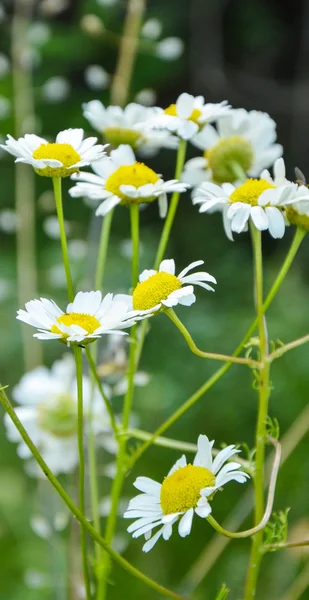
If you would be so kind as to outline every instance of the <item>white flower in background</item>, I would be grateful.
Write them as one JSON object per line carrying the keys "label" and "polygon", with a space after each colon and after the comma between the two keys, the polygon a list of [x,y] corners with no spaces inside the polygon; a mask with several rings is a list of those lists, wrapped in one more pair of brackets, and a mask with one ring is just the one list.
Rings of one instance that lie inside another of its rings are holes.
{"label": "white flower in background", "polygon": [[177,277],[175,274],[175,261],[172,259],[162,260],[158,272],[152,269],[143,271],[139,277],[139,282],[133,292],[131,299],[133,308],[140,314],[149,314],[154,313],[162,309],[170,308],[180,304],[186,306],[191,306],[196,300],[194,292],[194,285],[197,285],[207,290],[214,291],[212,287],[205,282],[216,284],[215,278],[207,272],[197,272],[187,275],[187,273],[196,267],[204,264],[203,260],[196,261],[187,266]]}
{"label": "white flower in background", "polygon": [[39,10],[40,12],[43,16],[52,17],[64,11],[68,7],[69,1],[70,0],[42,0],[42,1],[39,6]]}
{"label": "white flower in background", "polygon": [[70,93],[71,87],[69,81],[65,78],[60,76],[56,76],[47,80],[42,86],[41,90],[42,96],[47,102],[54,103],[59,103],[67,99]]}
{"label": "white flower in background", "polygon": [[0,213],[0,230],[4,232],[4,233],[11,234],[15,233],[18,228],[20,224],[20,222],[15,210],[9,209],[3,209]]}
{"label": "white flower in background", "polygon": [[10,69],[10,64],[9,60],[5,54],[1,53],[0,56],[0,79],[3,78],[9,73]]}
{"label": "white flower in background", "polygon": [[86,241],[81,239],[73,239],[68,242],[68,251],[70,259],[77,261],[83,260],[86,258],[88,249],[88,245]]}
{"label": "white flower in background", "polygon": [[253,177],[258,177],[263,169],[272,165],[283,153],[283,147],[276,143],[276,123],[267,113],[256,111],[248,111],[241,109],[231,109],[224,119],[218,119],[217,130],[212,126],[208,125],[192,139],[192,143],[204,151],[204,163],[200,165],[202,171],[208,168],[211,172],[212,179],[217,183],[233,183],[238,180],[233,168],[232,163],[240,166],[243,172]]}
{"label": "white flower in background", "polygon": [[[43,222],[43,229],[45,234],[52,239],[60,239],[60,231],[59,222],[57,217],[53,215],[46,217],[44,221]],[[64,221],[64,225],[66,233],[68,236],[70,233],[71,227],[71,223],[67,221]]]}
{"label": "white flower in background", "polygon": [[59,132],[54,143],[50,143],[46,140],[34,134],[27,134],[23,137],[16,140],[9,134],[5,143],[2,148],[17,158],[15,162],[20,162],[32,165],[37,174],[48,177],[65,177],[69,176],[73,173],[78,172],[79,168],[98,160],[105,155],[104,148],[107,146],[96,145],[97,138],[91,137],[83,140],[84,134],[83,129],[69,129]]}
{"label": "white flower in background", "polygon": [[[199,185],[205,181],[210,181],[212,178],[212,173],[207,167],[207,160],[203,157],[194,157],[186,162],[181,176],[181,181],[188,183],[194,188]],[[195,192],[193,189],[193,195]]]}
{"label": "white flower in background", "polygon": [[41,22],[38,22],[31,24],[28,30],[27,35],[28,41],[32,44],[37,46],[41,46],[45,44],[51,37],[51,30],[49,26],[45,23]]}
{"label": "white flower in background", "polygon": [[47,271],[47,279],[49,283],[52,288],[61,289],[66,289],[67,285],[67,282],[64,268],[63,263],[58,263],[60,264],[54,264],[49,267]]}
{"label": "white flower in background", "polygon": [[[125,394],[127,390],[127,373],[129,365],[128,361],[127,344],[127,338],[123,337],[110,335],[106,344],[104,356],[102,362],[98,365],[97,370],[98,375],[105,380],[107,379],[108,383],[111,387],[112,391],[112,396],[120,396]],[[138,387],[143,387],[149,384],[150,378],[149,374],[144,371],[137,371],[134,376],[134,384]]]}
{"label": "white flower in background", "polygon": [[[209,501],[216,491],[232,480],[243,484],[250,475],[240,470],[240,465],[236,462],[225,463],[238,452],[232,444],[221,450],[213,461],[212,454],[213,441],[210,442],[206,435],[200,435],[198,439],[198,451],[192,464],[188,464],[184,455],[176,462],[161,484],[147,477],[138,477],[133,485],[142,493],[130,501],[128,508],[123,518],[137,519],[128,527],[128,531],[134,539],[143,535],[147,541],[142,548],[144,552],[150,551],[161,536],[167,541],[171,536],[173,524],[179,521],[178,530],[180,536],[185,537],[190,535],[194,513],[205,520],[212,511]],[[157,527],[161,528],[152,536],[152,530]]]}
{"label": "white flower in background", "polygon": [[157,43],[155,52],[157,57],[167,61],[172,61],[178,59],[183,54],[184,50],[184,44],[183,40],[177,37],[169,37],[164,39]]}
{"label": "white flower in background", "polygon": [[27,588],[35,590],[41,590],[50,588],[51,584],[50,578],[47,573],[42,572],[35,569],[26,569],[24,576],[24,584]]}
{"label": "white flower in background", "polygon": [[285,230],[284,207],[292,203],[297,191],[297,184],[285,180],[285,168],[283,159],[279,159],[275,162],[274,169],[275,176],[273,180],[268,172],[262,172],[261,179],[249,179],[238,187],[234,187],[231,183],[226,183],[221,186],[209,182],[204,183],[197,189],[192,202],[200,205],[199,212],[207,212],[215,209],[222,210],[225,231],[229,239],[233,240],[232,232],[240,233],[247,230],[250,218],[255,227],[262,231],[268,229],[273,238],[282,238]]}
{"label": "white flower in background", "polygon": [[[15,410],[24,427],[49,467],[55,474],[71,472],[78,464],[79,460],[77,438],[77,389],[74,358],[69,354],[65,354],[62,359],[55,362],[50,370],[42,366],[30,371],[23,376],[18,384],[13,390],[13,399],[19,405]],[[103,447],[109,452],[115,453],[116,446],[110,424],[109,418],[100,394],[96,388],[93,390],[92,381],[87,377],[83,375],[83,384],[85,429],[87,434],[87,421],[91,403],[92,407],[93,421],[92,426],[97,444]],[[29,462],[30,472],[35,476],[44,476],[38,467],[34,465],[30,451],[7,414],[4,418],[7,435],[10,441],[18,443],[18,455]],[[45,527],[42,534],[42,524],[36,520],[34,524],[38,535],[47,537]]]}
{"label": "white flower in background", "polygon": [[87,173],[81,175],[73,174],[72,179],[78,183],[68,191],[72,197],[88,197],[93,200],[104,200],[97,209],[96,215],[103,216],[112,210],[117,205],[146,204],[158,199],[160,216],[165,218],[167,210],[167,194],[174,191],[185,192],[190,186],[175,180],[163,181],[158,174],[143,163],[137,162],[132,148],[128,145],[121,145],[118,149],[111,152],[110,156],[92,165],[95,174]]}
{"label": "white flower in background", "polygon": [[142,36],[143,36],[152,40],[155,40],[161,35],[162,31],[162,24],[160,20],[156,18],[151,18],[146,21],[142,27],[141,32]]}
{"label": "white flower in background", "polygon": [[38,329],[39,333],[33,335],[42,340],[57,339],[68,344],[73,343],[83,344],[91,342],[105,334],[112,334],[125,335],[122,329],[130,327],[136,323],[137,313],[133,313],[136,319],[132,318],[132,311],[129,311],[129,302],[126,296],[120,295],[107,294],[103,299],[100,290],[90,292],[78,292],[73,302],[68,305],[65,313],[58,307],[54,301],[43,298],[25,303],[26,310],[18,310],[17,315],[18,319]]}
{"label": "white flower in background", "polygon": [[156,102],[157,96],[155,90],[151,88],[144,88],[137,93],[135,97],[135,101],[138,103],[148,107],[154,106]]}
{"label": "white flower in background", "polygon": [[230,108],[226,101],[216,104],[205,103],[203,96],[199,96],[195,97],[187,93],[182,93],[178,98],[175,104],[171,104],[166,110],[161,109],[158,115],[150,119],[148,123],[149,127],[161,129],[166,129],[176,134],[181,138],[187,140],[191,139],[204,125],[224,116],[229,112]]}
{"label": "white flower in background", "polygon": [[10,115],[11,111],[11,104],[9,100],[5,97],[4,96],[0,96],[0,120],[4,120],[5,119]]}
{"label": "white flower in background", "polygon": [[[154,107],[146,107],[136,103],[130,103],[124,109],[118,106],[111,105],[106,107],[98,100],[95,100],[83,105],[83,112],[84,116],[95,130],[100,132],[108,143],[115,147],[124,144],[130,145],[133,149],[144,150],[152,149],[157,150],[164,147],[171,148],[176,148],[179,141],[166,132],[153,131],[148,125],[149,120],[159,113],[161,109]],[[147,127],[144,125],[147,121]]]}
{"label": "white flower in background", "polygon": [[103,90],[107,88],[110,82],[110,75],[102,66],[98,65],[89,65],[85,70],[84,75],[86,83],[90,89],[95,90]]}

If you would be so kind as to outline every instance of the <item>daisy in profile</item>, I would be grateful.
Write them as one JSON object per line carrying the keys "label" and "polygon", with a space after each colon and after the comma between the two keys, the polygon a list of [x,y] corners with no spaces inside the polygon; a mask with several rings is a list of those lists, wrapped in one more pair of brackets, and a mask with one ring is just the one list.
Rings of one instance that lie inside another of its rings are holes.
{"label": "daisy in profile", "polygon": [[67,177],[79,171],[81,167],[88,165],[102,158],[105,154],[104,150],[106,146],[96,144],[98,138],[94,137],[84,139],[84,133],[83,129],[69,129],[59,132],[55,142],[51,143],[44,139],[34,134],[27,134],[23,137],[16,140],[9,134],[5,143],[0,147],[5,150],[17,158],[15,162],[19,162],[31,165],[37,174],[46,177],[58,177],[62,178]]}
{"label": "daisy in profile", "polygon": [[158,312],[158,311],[173,307],[179,304],[186,306],[190,306],[196,301],[196,297],[194,293],[194,285],[197,285],[207,290],[215,291],[208,283],[216,284],[215,278],[207,272],[202,271],[189,274],[188,273],[200,265],[205,264],[203,260],[193,262],[184,269],[176,277],[175,272],[175,261],[172,259],[162,260],[158,271],[152,270],[144,270],[139,277],[139,282],[133,292],[131,300],[133,310],[141,316]]}
{"label": "daisy in profile", "polygon": [[[38,367],[26,373],[12,391],[14,401],[19,405],[15,410],[19,418],[47,464],[54,474],[70,473],[77,467],[79,460],[77,440],[77,389],[74,358],[69,354],[65,354],[62,359],[55,362],[50,370],[43,366]],[[109,453],[116,454],[117,446],[110,425],[110,421],[100,394],[97,388],[92,389],[91,381],[87,376],[83,376],[83,404],[85,424],[87,430],[88,414],[91,406],[93,418],[93,431],[97,445],[104,447]],[[32,455],[8,415],[3,418],[9,440],[18,444],[17,454],[23,459],[27,460],[27,471],[33,476],[44,476],[32,459]],[[105,393],[109,394],[109,390],[105,387]]]}
{"label": "daisy in profile", "polygon": [[133,313],[128,310],[127,296],[108,294],[103,298],[100,290],[90,292],[78,292],[73,302],[68,305],[65,313],[53,301],[43,298],[39,300],[33,300],[25,304],[26,310],[19,310],[17,314],[18,319],[38,329],[34,336],[42,340],[56,339],[69,345],[70,343],[84,344],[92,342],[104,334],[112,334],[125,335],[122,329],[130,327],[135,324],[138,314],[134,314],[135,318],[131,318]]}
{"label": "daisy in profile", "polygon": [[[293,202],[292,202],[285,206],[285,215],[287,223],[300,227],[309,232],[309,190],[302,172],[297,168],[295,170],[297,178],[298,187],[293,195]],[[272,178],[270,173],[266,170],[262,172],[261,177],[272,184],[283,185],[289,181],[286,178],[286,172],[284,162],[282,161],[274,172],[274,178]]]}
{"label": "daisy in profile", "polygon": [[205,152],[204,156],[186,165],[187,179],[192,177],[204,180],[209,178],[209,170],[211,179],[218,184],[229,182],[234,184],[238,179],[232,164],[238,165],[244,173],[252,177],[259,177],[262,170],[272,165],[283,153],[283,147],[276,143],[276,123],[267,113],[256,111],[248,111],[242,109],[231,109],[224,119],[218,119],[217,130],[211,125],[207,125],[192,139],[192,143]]}
{"label": "daisy in profile", "polygon": [[197,190],[193,198],[193,203],[200,205],[199,212],[209,212],[217,209],[223,212],[223,222],[226,234],[229,239],[233,240],[232,232],[240,233],[247,230],[250,219],[255,227],[262,231],[268,229],[273,238],[282,238],[285,231],[285,223],[284,210],[286,206],[292,203],[298,188],[297,184],[288,181],[285,177],[285,167],[283,159],[278,159],[274,166],[274,178],[271,177],[268,171],[263,172],[260,179],[249,179],[237,188],[228,182],[220,186],[210,182],[204,182]]}
{"label": "daisy in profile", "polygon": [[185,192],[191,185],[174,180],[164,182],[158,174],[143,163],[137,162],[132,148],[127,145],[121,145],[118,149],[111,152],[110,157],[106,157],[92,166],[94,173],[73,174],[72,179],[78,183],[68,191],[72,197],[87,197],[93,200],[104,200],[97,209],[96,215],[103,216],[112,210],[116,205],[146,204],[158,200],[160,216],[164,218],[167,212],[167,194],[171,192]]}
{"label": "daisy in profile", "polygon": [[208,123],[212,122],[221,117],[225,116],[229,113],[230,107],[226,101],[217,104],[205,103],[204,96],[199,96],[195,97],[187,93],[182,93],[177,99],[175,104],[172,104],[164,110],[162,108],[160,113],[149,120],[150,127],[161,129],[165,129],[176,134],[180,139],[189,140],[198,133],[199,130]]}
{"label": "daisy in profile", "polygon": [[[239,462],[226,462],[239,451],[232,445],[221,450],[213,461],[212,454],[213,441],[210,442],[206,435],[200,435],[198,439],[198,450],[192,465],[188,464],[184,455],[175,463],[161,484],[147,477],[138,477],[133,485],[142,493],[132,499],[123,518],[136,519],[128,528],[128,532],[135,538],[144,535],[147,540],[143,547],[144,552],[150,551],[161,536],[167,541],[171,536],[173,524],[179,521],[178,532],[181,537],[190,535],[194,513],[205,520],[212,511],[210,502],[216,491],[232,480],[243,484],[250,475],[240,470]],[[153,536],[152,530],[160,527]]]}
{"label": "daisy in profile", "polygon": [[83,112],[84,116],[95,130],[99,132],[104,138],[109,143],[114,147],[121,145],[126,144],[148,156],[155,153],[161,148],[177,148],[178,143],[178,139],[168,132],[160,131],[155,131],[144,125],[161,111],[155,107],[146,107],[137,103],[130,103],[124,108],[112,105],[105,107],[100,100],[94,100],[83,105]]}

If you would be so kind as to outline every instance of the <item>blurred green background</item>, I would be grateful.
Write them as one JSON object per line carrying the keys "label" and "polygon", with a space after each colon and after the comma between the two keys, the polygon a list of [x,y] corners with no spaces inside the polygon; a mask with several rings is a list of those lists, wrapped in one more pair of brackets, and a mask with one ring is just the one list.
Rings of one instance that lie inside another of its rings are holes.
{"label": "blurred green background", "polygon": [[[139,52],[130,93],[130,101],[144,88],[154,90],[156,105],[167,106],[183,91],[203,95],[211,102],[227,99],[233,106],[268,111],[278,124],[278,141],[284,145],[289,178],[297,164],[306,175],[309,138],[308,90],[309,86],[308,47],[309,1],[251,0],[149,0],[144,20],[155,17],[163,24],[160,39],[176,37],[184,42],[184,51],[178,41],[179,56],[165,61],[157,55],[158,40],[143,39],[147,50]],[[93,36],[84,30],[82,17],[95,13],[113,33],[121,33],[127,3],[120,0],[45,0],[33,2],[27,41],[31,51],[25,58],[25,70],[32,68],[36,134],[48,137],[67,127],[84,127],[88,135],[92,132],[82,115],[81,104],[94,98],[109,102],[109,78],[114,74],[118,45],[108,34]],[[64,600],[68,595],[65,542],[75,530],[50,534],[38,527],[38,515],[50,516],[62,508],[45,483],[28,478],[1,424],[0,449],[0,600]],[[179,270],[195,260],[204,258],[206,269],[218,279],[215,296],[197,290],[197,302],[191,309],[180,308],[178,312],[200,348],[231,354],[253,318],[251,248],[246,233],[229,242],[224,235],[220,215],[199,215],[188,195],[183,194],[166,257],[174,257]],[[141,427],[150,432],[188,398],[219,366],[192,356],[177,331],[163,315],[153,321],[140,366],[152,376],[147,388],[137,389],[134,401]],[[191,596],[197,599],[213,599],[223,581],[231,588],[230,600],[241,600],[250,544],[249,540],[232,542],[205,579],[195,571],[184,581],[188,572],[214,534],[208,525],[196,518],[191,536],[183,541],[175,532],[169,543],[160,542],[148,556],[141,553],[142,540],[130,541],[124,556],[159,582],[186,592],[196,577],[202,581]],[[194,443],[201,432],[220,443],[245,443],[253,447],[257,401],[248,370],[236,366],[167,433],[172,437]],[[0,342],[1,382],[14,386],[24,372],[20,330],[27,328],[16,321],[15,310],[19,307],[16,283],[16,221],[14,193],[15,168],[12,157],[0,151]],[[59,240],[52,237],[54,209],[49,179],[35,177],[38,293],[63,305],[66,301]],[[308,332],[308,242],[306,238],[295,262],[268,315],[270,338],[287,342]],[[274,363],[270,414],[278,419],[284,434],[308,404],[308,349],[306,345]],[[275,503],[276,510],[290,507],[290,528],[298,527],[301,538],[309,531],[308,496],[309,455],[307,434],[292,453],[280,471]],[[84,202],[72,199],[66,193],[70,183],[64,182],[64,209],[71,240],[87,240],[87,253],[81,244],[72,264],[75,281],[84,289],[91,289],[95,266],[95,250],[101,224]],[[304,550],[267,555],[263,562],[257,600],[280,600],[304,568],[303,592],[288,599],[309,599],[309,556]],[[0,2],[0,138],[15,131],[11,57],[12,19],[23,2]],[[126,209],[118,209],[114,220],[104,290],[125,293],[130,285],[130,263],[124,242],[129,238],[129,221]],[[152,447],[136,466],[126,482],[125,497],[134,495],[133,481],[140,473],[161,480],[180,453]],[[151,266],[162,226],[154,205],[141,213],[141,269]],[[156,598],[156,594],[115,566],[108,597],[133,599]],[[275,241],[267,234],[263,235],[266,288],[270,286],[289,246],[293,233],[290,227],[283,240]],[[221,523],[242,497],[243,489],[233,484],[215,499],[214,515]],[[169,179],[173,176],[175,154],[165,149],[148,163]],[[43,350],[47,366],[63,354],[61,345],[45,343]],[[56,100],[47,84],[54,77],[61,78]],[[94,83],[89,66],[103,67]],[[109,483],[102,479],[102,496],[108,492]],[[190,146],[189,156],[198,154]],[[126,531],[120,519],[119,531]],[[79,597],[71,590],[71,600]]]}

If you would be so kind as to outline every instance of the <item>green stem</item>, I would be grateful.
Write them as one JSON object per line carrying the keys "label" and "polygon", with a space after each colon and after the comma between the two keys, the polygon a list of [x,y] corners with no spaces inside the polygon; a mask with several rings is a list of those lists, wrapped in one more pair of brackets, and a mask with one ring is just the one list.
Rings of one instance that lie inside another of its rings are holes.
{"label": "green stem", "polygon": [[22,438],[45,475],[53,487],[62,499],[78,522],[85,528],[90,535],[120,566],[149,587],[153,589],[163,596],[172,598],[176,600],[184,600],[183,597],[162,586],[142,573],[121,556],[107,544],[106,540],[98,534],[94,528],[87,520],[79,509],[74,503],[70,497],[53,474],[41,456],[37,448],[33,443],[16,414],[4,391],[4,388],[0,388],[0,400],[4,408],[9,415],[16,428],[19,432]]}
{"label": "green stem", "polygon": [[276,359],[280,357],[287,352],[296,348],[304,344],[309,342],[309,334],[308,334],[304,336],[284,345],[280,347],[269,355],[269,361],[271,362]]}
{"label": "green stem", "polygon": [[64,267],[66,276],[69,301],[72,302],[74,298],[73,286],[70,268],[68,251],[64,220],[62,200],[62,185],[61,178],[57,177],[53,177],[53,185],[55,200],[56,208],[60,231],[60,237],[62,250],[63,260]]}
{"label": "green stem", "polygon": [[[164,256],[169,239],[170,234],[178,206],[180,194],[179,192],[174,192],[172,195],[168,212],[164,225],[161,236],[155,260],[154,268],[157,269]],[[185,160],[187,143],[185,140],[179,139],[179,145],[177,155],[175,173],[175,179],[179,180],[182,173]]]}
{"label": "green stem", "polygon": [[[83,384],[82,361],[82,348],[74,344],[74,352],[76,368],[77,389],[78,399],[78,440],[79,462],[79,507],[82,514],[85,515],[85,463],[84,450],[83,427]],[[80,531],[83,574],[87,600],[91,600],[90,581],[89,576],[87,555],[86,529],[82,526]]]}
{"label": "green stem", "polygon": [[138,204],[131,204],[130,207],[131,232],[132,248],[132,290],[136,287],[138,281],[139,273],[139,208]]}
{"label": "green stem", "polygon": [[103,278],[104,274],[107,256],[111,227],[114,213],[114,209],[105,215],[103,219],[100,238],[98,254],[96,270],[95,279],[95,290],[101,290],[103,282]]}
{"label": "green stem", "polygon": [[93,377],[99,390],[110,418],[111,426],[117,439],[118,432],[116,423],[112,408],[110,403],[105,393],[101,382],[99,377],[97,373],[96,367],[90,350],[88,346],[86,346],[85,349],[86,354],[90,369]]}
{"label": "green stem", "polygon": [[164,312],[171,320],[174,323],[185,339],[189,347],[193,353],[200,357],[210,359],[233,363],[243,364],[251,367],[252,368],[258,368],[259,364],[258,362],[248,358],[239,358],[232,356],[215,353],[204,352],[197,347],[190,334],[184,325],[177,316],[173,309],[168,309]]}
{"label": "green stem", "polygon": [[[263,273],[262,250],[262,243],[261,232],[252,225],[251,230],[253,247],[255,271],[256,301],[256,305],[260,346],[260,352],[261,366],[259,374],[259,400],[258,417],[256,429],[256,446],[254,483],[255,489],[255,525],[258,525],[262,518],[264,510],[264,469],[265,455],[266,423],[268,411],[269,387],[269,373],[270,365],[268,359],[268,344],[266,322],[264,317],[263,298]],[[263,530],[254,535],[251,551],[246,584],[245,595],[245,600],[254,600],[262,555],[263,535]]]}

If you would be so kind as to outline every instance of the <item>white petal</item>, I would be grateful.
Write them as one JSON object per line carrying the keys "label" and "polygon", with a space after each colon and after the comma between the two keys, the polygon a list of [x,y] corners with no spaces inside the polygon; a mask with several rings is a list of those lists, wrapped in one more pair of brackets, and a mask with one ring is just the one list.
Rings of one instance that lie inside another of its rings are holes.
{"label": "white petal", "polygon": [[235,454],[239,452],[235,447],[234,445],[229,445],[221,451],[218,454],[215,458],[213,463],[212,472],[215,474],[219,471],[224,463]]}
{"label": "white petal", "polygon": [[282,238],[284,234],[285,230],[285,223],[283,215],[280,210],[275,207],[266,207],[265,211],[267,215],[269,221],[269,225],[268,229],[273,238]]}
{"label": "white petal", "polygon": [[182,537],[185,537],[189,535],[191,531],[192,526],[192,522],[194,514],[194,509],[190,508],[183,516],[180,520],[178,528],[179,535]]}
{"label": "white petal", "polygon": [[159,268],[159,272],[164,272],[168,273],[172,275],[175,275],[175,261],[172,259],[164,259],[160,264]]}
{"label": "white petal", "polygon": [[178,276],[179,279],[182,279],[188,272],[196,267],[201,265],[205,263],[204,262],[203,260],[197,260],[190,264],[184,269],[181,272]]}
{"label": "white petal", "polygon": [[160,494],[161,488],[161,484],[147,477],[143,477],[141,476],[136,479],[136,480],[133,485],[139,490],[143,492],[147,493],[151,495],[157,496]]}
{"label": "white petal", "polygon": [[191,95],[187,93],[182,93],[178,98],[176,102],[176,108],[177,116],[178,116],[182,119],[188,119],[192,113],[194,108],[194,97]]}
{"label": "white petal", "polygon": [[269,224],[267,216],[265,212],[261,206],[255,206],[251,208],[251,213],[250,215],[254,224],[256,228],[262,231],[267,229]]}
{"label": "white petal", "polygon": [[183,454],[182,457],[176,461],[176,462],[170,470],[167,476],[171,475],[173,473],[180,468],[184,467],[187,463],[185,454],[184,456]]}
{"label": "white petal", "polygon": [[198,440],[198,451],[195,457],[193,465],[200,466],[206,468],[212,472],[212,448],[215,440],[210,441],[206,435],[199,435]]}

